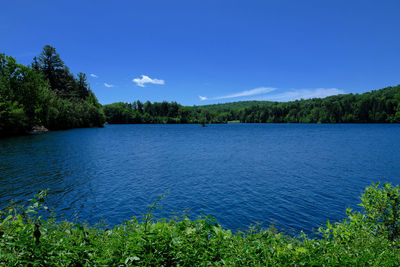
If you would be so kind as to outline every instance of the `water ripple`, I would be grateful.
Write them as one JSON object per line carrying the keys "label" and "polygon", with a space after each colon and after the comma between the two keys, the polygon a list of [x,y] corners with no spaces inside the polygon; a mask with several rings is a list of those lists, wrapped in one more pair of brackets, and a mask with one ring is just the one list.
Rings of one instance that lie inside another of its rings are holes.
{"label": "water ripple", "polygon": [[335,125],[279,124],[229,124],[225,125],[213,125],[203,128],[196,125],[109,125],[100,129],[80,129],[48,133],[43,135],[10,138],[0,140],[0,205],[5,207],[10,199],[22,201],[32,197],[39,189],[50,188],[49,203],[63,218],[80,220],[95,223],[102,219],[113,225],[135,216],[139,218],[158,195],[169,192],[161,203],[164,209],[156,212],[157,216],[181,215],[187,208],[189,216],[196,218],[202,214],[210,214],[217,217],[222,225],[233,230],[246,229],[250,224],[261,223],[267,226],[273,223],[279,228],[297,232],[303,228],[307,233],[329,220],[334,221],[342,219],[348,206],[358,209],[359,196],[365,187],[378,180],[400,184],[400,140],[400,125],[358,124]]}

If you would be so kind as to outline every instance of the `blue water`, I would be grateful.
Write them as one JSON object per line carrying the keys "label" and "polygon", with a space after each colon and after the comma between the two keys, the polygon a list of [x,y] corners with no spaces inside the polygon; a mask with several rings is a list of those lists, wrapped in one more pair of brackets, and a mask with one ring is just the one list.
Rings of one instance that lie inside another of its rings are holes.
{"label": "blue water", "polygon": [[358,208],[359,198],[365,187],[376,181],[400,183],[400,125],[392,124],[229,124],[204,127],[197,125],[108,125],[103,128],[67,130],[33,136],[17,137],[0,140],[0,205],[5,206],[11,198],[19,201],[28,199],[40,189],[50,188],[49,203],[62,218],[83,221],[93,224],[103,219],[113,226],[135,216],[139,217],[146,212],[146,207],[154,201],[158,195],[169,192],[161,202],[163,209],[157,212],[157,216],[168,217],[185,213],[195,219],[202,214],[212,214],[225,227],[233,230],[244,229],[255,223],[272,224],[288,232],[311,232],[328,220],[337,221],[344,218],[346,207]]}

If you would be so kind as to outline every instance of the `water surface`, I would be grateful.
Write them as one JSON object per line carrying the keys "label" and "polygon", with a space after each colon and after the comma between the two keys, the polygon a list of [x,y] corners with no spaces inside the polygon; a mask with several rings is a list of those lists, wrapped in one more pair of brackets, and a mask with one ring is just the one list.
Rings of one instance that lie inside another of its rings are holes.
{"label": "water surface", "polygon": [[50,188],[49,205],[56,208],[58,214],[68,219],[74,219],[92,224],[104,219],[111,225],[118,224],[133,216],[140,216],[146,212],[146,206],[152,203],[159,194],[169,192],[160,204],[165,208],[156,215],[166,217],[185,212],[194,218],[202,214],[214,215],[224,227],[234,230],[245,229],[250,225],[259,222],[268,225],[272,223],[288,232],[303,230],[310,232],[328,220],[335,221],[344,218],[346,207],[356,207],[363,189],[374,181],[400,183],[400,125],[394,124],[229,124],[204,127],[196,125],[108,125],[103,128],[81,129],[53,132],[41,135],[0,139],[0,206],[6,205],[10,199],[23,200],[30,198],[40,189]]}

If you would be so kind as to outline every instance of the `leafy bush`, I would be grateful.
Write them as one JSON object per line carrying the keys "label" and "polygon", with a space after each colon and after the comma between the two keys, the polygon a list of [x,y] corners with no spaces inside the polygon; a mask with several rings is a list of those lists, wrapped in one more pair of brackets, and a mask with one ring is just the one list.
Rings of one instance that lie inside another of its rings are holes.
{"label": "leafy bush", "polygon": [[363,212],[354,212],[348,208],[346,220],[332,224],[328,222],[325,227],[321,227],[318,232],[319,238],[310,238],[304,234],[294,237],[277,232],[274,228],[266,229],[251,227],[245,232],[233,233],[222,228],[213,217],[207,216],[197,220],[190,220],[185,217],[155,220],[152,215],[156,202],[140,220],[134,218],[110,229],[103,225],[94,227],[65,221],[57,222],[44,204],[45,192],[39,192],[28,207],[24,208],[14,206],[3,211],[0,222],[0,264],[10,266],[23,265],[46,266],[115,266],[137,265],[184,266],[209,265],[266,265],[351,266],[355,265],[400,266],[399,240],[396,226],[399,222],[397,211],[399,188],[386,184],[381,187],[377,184],[367,188],[362,197]]}
{"label": "leafy bush", "polygon": [[361,198],[362,202],[360,205],[364,208],[367,216],[367,221],[375,227],[378,234],[382,234],[392,241],[397,240],[400,236],[400,189],[398,185],[394,187],[389,184],[384,184],[381,188],[379,182],[367,188]]}

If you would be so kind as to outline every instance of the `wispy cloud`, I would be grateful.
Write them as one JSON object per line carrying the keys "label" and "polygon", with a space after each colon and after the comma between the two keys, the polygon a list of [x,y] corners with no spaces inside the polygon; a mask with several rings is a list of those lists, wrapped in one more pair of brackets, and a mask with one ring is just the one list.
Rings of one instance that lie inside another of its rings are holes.
{"label": "wispy cloud", "polygon": [[278,88],[266,87],[258,87],[260,88],[250,89],[252,90],[247,90],[240,92],[228,95],[221,96],[210,98],[203,96],[199,96],[199,98],[201,101],[210,100],[216,100],[233,98],[249,96],[264,94],[271,92],[277,89]]}
{"label": "wispy cloud", "polygon": [[132,81],[137,84],[136,85],[141,87],[145,87],[145,84],[148,83],[161,85],[165,84],[165,81],[163,80],[157,79],[153,79],[148,76],[144,75],[141,75],[141,78],[134,78]]}
{"label": "wispy cloud", "polygon": [[300,99],[322,98],[334,95],[343,94],[345,93],[344,90],[339,89],[335,88],[317,88],[315,89],[306,89],[292,90],[285,92],[280,93],[278,94],[270,95],[257,99],[260,100],[281,101],[284,102],[288,101],[292,101]]}
{"label": "wispy cloud", "polygon": [[104,83],[104,86],[108,88],[115,87],[113,84]]}
{"label": "wispy cloud", "polygon": [[94,78],[98,78],[98,75],[92,73],[92,74],[89,75]]}

